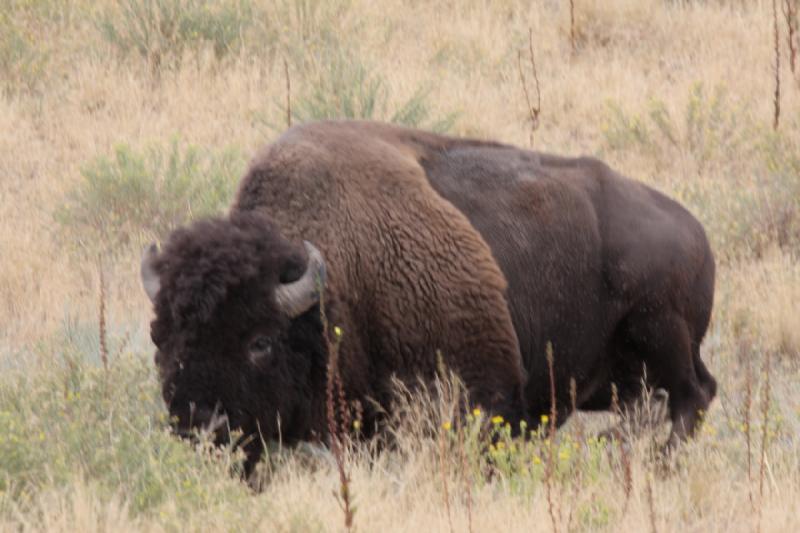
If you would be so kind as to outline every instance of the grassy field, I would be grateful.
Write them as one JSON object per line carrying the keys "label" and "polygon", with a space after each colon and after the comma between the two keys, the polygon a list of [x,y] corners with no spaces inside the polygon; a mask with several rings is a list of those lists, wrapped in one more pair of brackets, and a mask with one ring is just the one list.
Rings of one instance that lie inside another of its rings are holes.
{"label": "grassy field", "polygon": [[[307,450],[274,449],[266,466],[264,491],[256,494],[229,474],[240,458],[233,452],[196,449],[170,436],[157,385],[148,331],[151,309],[137,277],[142,244],[199,215],[224,211],[250,155],[294,121],[326,117],[367,117],[508,142],[567,155],[591,154],[683,201],[707,227],[719,265],[714,318],[702,351],[721,388],[701,432],[665,471],[652,458],[651,447],[664,431],[645,431],[628,446],[598,442],[588,437],[615,420],[611,415],[577,416],[553,439],[520,444],[504,438],[484,455],[473,432],[452,427],[444,405],[411,402],[395,431],[396,447],[379,455],[360,445],[345,454],[356,531],[799,531],[800,519],[800,64],[791,72],[786,19],[779,8],[781,122],[774,129],[775,53],[772,2],[764,0],[574,0],[574,18],[568,0],[515,1],[219,0],[2,0],[0,19],[0,530],[105,531],[263,530],[268,531],[343,531],[339,472],[330,457]],[[538,101],[529,52],[531,34],[541,98],[535,133],[520,77],[522,69],[532,106]]]}

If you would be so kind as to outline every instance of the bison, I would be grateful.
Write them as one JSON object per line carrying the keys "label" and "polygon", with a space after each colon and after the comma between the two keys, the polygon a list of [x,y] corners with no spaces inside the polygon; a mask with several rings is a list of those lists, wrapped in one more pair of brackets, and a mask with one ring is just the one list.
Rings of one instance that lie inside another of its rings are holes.
{"label": "bison", "polygon": [[[261,441],[279,437],[287,443],[326,437],[325,390],[329,350],[321,313],[342,332],[337,363],[346,398],[389,409],[393,377],[407,382],[436,375],[438,353],[467,386],[472,403],[513,423],[534,419],[549,409],[551,392],[545,352],[551,342],[555,361],[555,394],[561,423],[568,417],[572,382],[577,409],[609,410],[615,383],[623,406],[638,398],[644,386],[667,390],[672,442],[690,436],[716,393],[716,383],[700,358],[700,345],[709,323],[714,291],[714,259],[701,224],[679,204],[651,188],[622,176],[597,159],[559,157],[483,140],[456,138],[378,122],[335,120],[295,125],[255,156],[243,178],[229,213],[175,230],[161,250],[152,245],[141,260],[142,282],[156,313],[150,329],[165,402],[179,432],[210,428],[221,442],[229,438],[228,428],[259,436],[245,447],[248,473],[262,456]],[[374,427],[380,409],[365,409],[364,428]]]}

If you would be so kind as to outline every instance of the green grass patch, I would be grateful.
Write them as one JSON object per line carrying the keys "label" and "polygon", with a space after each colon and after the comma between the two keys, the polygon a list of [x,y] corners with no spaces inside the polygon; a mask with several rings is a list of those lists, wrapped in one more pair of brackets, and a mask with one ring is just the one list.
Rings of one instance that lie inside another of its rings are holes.
{"label": "green grass patch", "polygon": [[73,322],[65,325],[62,333],[26,353],[13,355],[3,354],[7,367],[0,382],[0,493],[4,493],[0,513],[10,513],[12,508],[23,509],[40,490],[65,486],[87,478],[106,495],[124,493],[132,515],[157,513],[160,506],[169,504],[181,514],[248,496],[248,490],[230,473],[239,466],[240,457],[225,450],[212,454],[197,449],[170,434],[151,355],[127,349],[120,338],[111,339],[111,356],[107,370],[99,361],[95,327]]}
{"label": "green grass patch", "polygon": [[173,229],[197,217],[222,212],[229,205],[237,183],[244,169],[243,158],[233,149],[211,152],[192,145],[181,147],[177,140],[166,146],[155,144],[141,151],[126,144],[118,145],[111,156],[99,156],[81,169],[82,179],[54,215],[64,230],[73,235],[80,248],[90,251],[116,251],[130,244],[140,244],[142,239],[163,238]]}
{"label": "green grass patch", "polygon": [[135,53],[149,61],[154,68],[179,65],[185,50],[195,50],[204,45],[211,45],[218,59],[233,51],[238,50],[242,43],[241,37],[255,19],[252,4],[247,0],[225,0],[217,3],[207,0],[123,0],[98,13],[97,25],[104,40],[124,55]]}
{"label": "green grass patch", "polygon": [[775,131],[769,125],[757,121],[740,106],[730,101],[723,86],[709,91],[699,82],[693,86],[681,117],[671,112],[664,101],[652,99],[646,108],[637,112],[626,111],[619,103],[609,101],[603,130],[605,151],[635,154],[653,169],[656,180],[668,188],[698,216],[705,226],[717,252],[724,260],[759,255],[773,245],[796,252],[800,249],[800,146],[783,129]]}
{"label": "green grass patch", "polygon": [[25,26],[13,17],[14,12],[2,10],[0,14],[0,90],[7,95],[14,93],[20,90],[33,90],[43,80],[48,62],[48,54],[36,44],[36,38]]}

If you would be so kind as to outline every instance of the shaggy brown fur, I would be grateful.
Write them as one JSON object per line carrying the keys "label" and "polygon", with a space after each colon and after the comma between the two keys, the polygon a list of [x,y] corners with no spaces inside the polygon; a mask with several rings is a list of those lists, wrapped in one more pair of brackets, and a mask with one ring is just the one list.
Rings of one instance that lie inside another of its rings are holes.
{"label": "shaggy brown fur", "polygon": [[[171,415],[178,418],[177,432],[184,434],[209,423],[216,410],[228,416],[228,424],[219,428],[217,436],[221,442],[229,439],[227,429],[242,429],[246,435],[257,435],[259,431],[268,438],[278,433],[277,413],[281,413],[281,435],[289,441],[309,438],[313,406],[323,398],[327,357],[322,341],[319,308],[291,321],[276,307],[273,295],[278,284],[298,277],[305,268],[305,258],[300,249],[282,238],[268,219],[256,213],[233,212],[228,220],[203,220],[188,228],[176,230],[153,266],[162,284],[154,303],[156,318],[151,325],[151,337],[157,348],[155,358],[163,388],[163,396]],[[254,439],[246,448],[252,458],[248,465],[249,470],[261,452],[260,439]],[[262,345],[255,351],[252,345],[256,342]]]}
{"label": "shaggy brown fur", "polygon": [[[603,163],[591,158],[562,158],[492,142],[452,138],[381,124],[361,122],[322,122],[295,129],[253,166],[274,160],[274,152],[286,153],[285,143],[302,153],[303,162],[322,161],[325,175],[348,177],[340,192],[345,210],[360,211],[380,196],[380,212],[371,212],[356,227],[396,217],[396,205],[385,200],[420,189],[423,202],[432,204],[467,233],[476,230],[492,249],[493,257],[509,282],[508,302],[528,377],[525,408],[534,416],[549,411],[550,396],[544,345],[551,340],[556,353],[556,389],[561,423],[566,419],[570,378],[576,379],[579,409],[609,409],[612,381],[619,387],[622,404],[633,402],[640,393],[645,368],[649,385],[667,390],[673,424],[673,440],[692,433],[702,412],[716,395],[716,383],[700,358],[699,347],[709,324],[714,292],[714,259],[701,224],[683,207],[649,187],[619,175]],[[415,220],[402,222],[410,234],[423,223],[434,234],[445,230],[409,199],[399,206]],[[244,182],[240,205],[252,205],[266,196],[261,188],[272,180]],[[326,180],[314,180],[319,171],[307,170],[303,178],[312,181],[294,190],[304,193]],[[299,211],[313,212],[316,198],[306,208],[287,210],[282,227],[289,228]],[[465,230],[453,206],[470,222]],[[425,253],[436,255],[436,247],[420,247]]]}
{"label": "shaggy brown fur", "polygon": [[389,135],[402,133],[379,125],[329,122],[294,127],[256,157],[240,187],[233,211],[259,211],[270,217],[287,239],[312,241],[322,252],[328,267],[327,299],[338,306],[330,321],[344,330],[340,364],[346,390],[355,398],[370,396],[385,404],[390,393],[388,379],[393,375],[409,381],[419,375],[431,377],[436,369],[436,351],[443,353],[447,365],[457,371],[470,390],[472,401],[513,421],[521,417],[520,395],[525,379],[516,336],[505,297],[506,281],[484,240],[463,214],[433,191],[414,153],[398,139],[380,137],[363,128],[375,128]]}
{"label": "shaggy brown fur", "polygon": [[[167,401],[185,428],[207,422],[215,408],[224,410],[232,426],[273,438],[279,429],[287,442],[324,434],[324,377],[327,358],[317,306],[293,320],[281,315],[272,296],[278,283],[297,279],[307,266],[300,240],[308,240],[321,250],[327,267],[326,308],[331,324],[343,329],[339,364],[347,396],[368,405],[367,397],[388,408],[391,378],[433,377],[437,350],[468,385],[473,402],[514,422],[545,411],[549,391],[544,354],[545,342],[552,341],[556,351],[557,397],[563,415],[571,376],[578,382],[581,409],[608,409],[612,380],[620,386],[624,401],[637,396],[643,364],[647,366],[649,384],[668,390],[675,438],[692,433],[699,409],[707,408],[717,386],[699,358],[699,345],[707,327],[713,298],[714,264],[703,230],[688,212],[659,193],[620,176],[596,160],[555,158],[496,143],[452,138],[371,122],[327,121],[293,127],[254,158],[240,186],[229,220],[205,221],[175,234],[155,265],[161,283],[153,328]],[[261,452],[252,447],[250,466]]]}

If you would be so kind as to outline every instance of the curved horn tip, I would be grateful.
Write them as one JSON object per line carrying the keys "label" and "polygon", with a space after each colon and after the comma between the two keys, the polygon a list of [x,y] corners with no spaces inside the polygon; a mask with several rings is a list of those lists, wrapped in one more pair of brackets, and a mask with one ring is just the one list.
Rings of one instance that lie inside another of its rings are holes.
{"label": "curved horn tip", "polygon": [[326,264],[320,251],[310,242],[304,240],[303,242],[307,252],[309,264],[313,261],[317,267],[317,274],[319,277],[319,281],[324,287],[327,277]]}
{"label": "curved horn tip", "polygon": [[153,267],[153,263],[157,256],[159,251],[158,246],[154,241],[143,251],[140,268],[140,274],[143,287],[150,300],[154,303],[157,294],[160,288],[160,281],[158,275]]}
{"label": "curved horn tip", "polygon": [[307,241],[303,241],[307,254],[306,270],[298,281],[282,284],[275,289],[275,298],[278,305],[284,312],[292,318],[298,317],[320,301],[322,288],[325,284],[326,272],[324,259],[321,253],[314,245]]}

